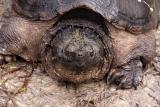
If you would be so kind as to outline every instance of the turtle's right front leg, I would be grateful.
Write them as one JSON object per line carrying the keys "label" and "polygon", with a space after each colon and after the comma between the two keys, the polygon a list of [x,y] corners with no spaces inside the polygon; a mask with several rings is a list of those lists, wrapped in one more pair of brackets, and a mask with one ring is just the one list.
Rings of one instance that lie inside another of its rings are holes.
{"label": "turtle's right front leg", "polygon": [[[26,41],[22,38],[21,34],[22,35],[21,33],[23,33],[22,30],[24,31],[22,27],[19,25],[21,25],[20,20],[16,18],[12,17],[14,18],[10,17],[12,18],[3,18],[2,20],[3,24],[0,27],[0,65],[8,63],[14,61],[16,61],[16,56],[20,55],[20,54],[24,53],[24,49],[26,48],[22,48],[25,46],[25,42],[23,43],[21,42]],[[21,28],[21,30],[17,30],[20,28]],[[25,24],[22,25],[25,26]],[[16,22],[18,22],[19,20],[19,23]],[[25,37],[24,35],[23,37]]]}

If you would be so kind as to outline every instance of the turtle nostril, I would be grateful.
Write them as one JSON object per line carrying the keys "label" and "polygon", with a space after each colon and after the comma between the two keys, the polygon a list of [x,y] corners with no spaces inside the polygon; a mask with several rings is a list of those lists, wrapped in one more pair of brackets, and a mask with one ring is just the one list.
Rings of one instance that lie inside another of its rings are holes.
{"label": "turtle nostril", "polygon": [[84,56],[83,53],[78,53],[77,56],[78,58],[82,58]]}
{"label": "turtle nostril", "polygon": [[78,54],[78,57],[82,57],[83,55],[82,54]]}

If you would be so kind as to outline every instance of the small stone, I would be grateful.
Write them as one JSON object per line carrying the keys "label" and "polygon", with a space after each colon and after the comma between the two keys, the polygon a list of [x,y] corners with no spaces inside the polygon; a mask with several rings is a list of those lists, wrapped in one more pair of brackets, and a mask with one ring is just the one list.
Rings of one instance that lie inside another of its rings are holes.
{"label": "small stone", "polygon": [[152,8],[150,8],[150,11],[153,12],[155,10]]}
{"label": "small stone", "polygon": [[12,57],[10,56],[5,56],[5,61],[8,63],[12,61]]}

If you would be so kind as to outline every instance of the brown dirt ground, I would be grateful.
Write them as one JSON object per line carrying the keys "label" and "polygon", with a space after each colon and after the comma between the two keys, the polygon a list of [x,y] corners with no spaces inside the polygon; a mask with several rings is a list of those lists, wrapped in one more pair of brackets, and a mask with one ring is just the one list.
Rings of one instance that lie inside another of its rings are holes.
{"label": "brown dirt ground", "polygon": [[[155,31],[157,42],[157,56],[149,66],[147,70],[145,71],[145,75],[143,79],[143,84],[136,90],[132,89],[126,90],[118,90],[113,86],[109,86],[103,81],[90,83],[82,84],[75,88],[69,85],[63,84],[53,80],[38,67],[34,69],[29,65],[25,63],[13,63],[1,66],[0,67],[0,107],[160,107],[160,30]],[[0,0],[0,14],[2,14],[5,9],[9,7],[10,0]]]}

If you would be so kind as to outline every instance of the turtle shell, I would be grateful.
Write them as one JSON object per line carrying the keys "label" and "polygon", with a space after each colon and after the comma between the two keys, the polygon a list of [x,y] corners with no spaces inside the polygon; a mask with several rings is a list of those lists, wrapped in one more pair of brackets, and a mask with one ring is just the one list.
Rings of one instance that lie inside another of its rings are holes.
{"label": "turtle shell", "polygon": [[14,10],[20,14],[24,16],[33,20],[49,20],[55,17],[57,13],[56,14],[56,9],[58,6],[58,1],[56,0],[14,0],[13,5]]}
{"label": "turtle shell", "polygon": [[54,17],[59,17],[65,13],[77,8],[85,8],[93,11],[103,16],[106,21],[111,23],[118,28],[127,30],[133,33],[140,33],[153,28],[157,27],[158,19],[158,10],[159,6],[155,4],[159,1],[157,0],[142,0],[142,3],[137,0],[14,0],[14,6],[13,6],[18,13],[23,15],[33,20],[48,20],[56,18]]}

